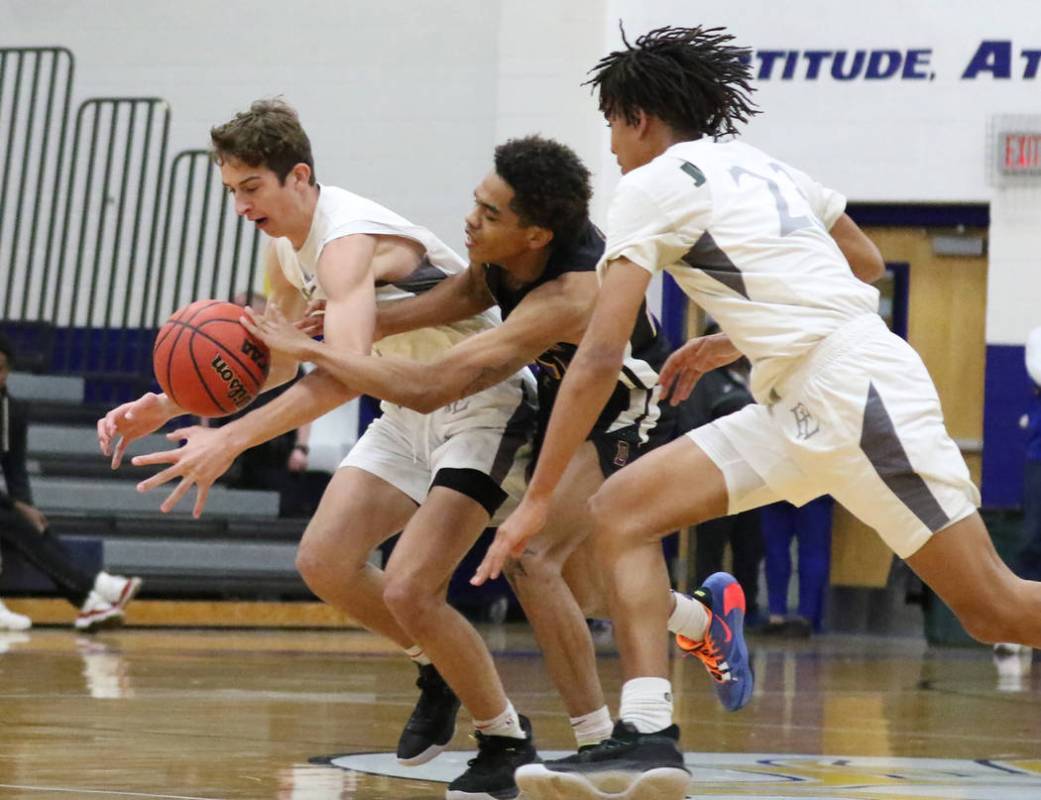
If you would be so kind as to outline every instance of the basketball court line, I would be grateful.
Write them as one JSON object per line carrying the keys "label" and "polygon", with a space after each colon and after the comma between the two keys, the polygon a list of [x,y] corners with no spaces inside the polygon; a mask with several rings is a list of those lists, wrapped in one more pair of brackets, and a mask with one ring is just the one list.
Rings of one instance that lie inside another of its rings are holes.
{"label": "basketball court line", "polygon": [[113,790],[104,790],[64,787],[35,786],[16,784],[0,784],[0,789],[15,789],[23,791],[61,793],[76,795],[108,796],[113,797],[145,798],[152,800],[224,800],[219,797],[204,797],[132,792]]}

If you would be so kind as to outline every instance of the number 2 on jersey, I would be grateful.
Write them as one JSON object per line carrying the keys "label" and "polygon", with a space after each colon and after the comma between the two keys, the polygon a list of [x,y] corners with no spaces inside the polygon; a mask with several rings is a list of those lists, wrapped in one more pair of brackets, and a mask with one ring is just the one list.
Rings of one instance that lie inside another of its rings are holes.
{"label": "number 2 on jersey", "polygon": [[[739,166],[732,166],[730,173],[736,184],[740,185],[742,177],[746,175],[754,179],[765,183],[772,196],[779,217],[780,229],[780,235],[783,237],[817,224],[813,216],[799,215],[792,215],[780,184],[772,178],[749,170]],[[805,199],[801,191],[789,175],[779,164],[771,163],[770,167],[797,193]]]}

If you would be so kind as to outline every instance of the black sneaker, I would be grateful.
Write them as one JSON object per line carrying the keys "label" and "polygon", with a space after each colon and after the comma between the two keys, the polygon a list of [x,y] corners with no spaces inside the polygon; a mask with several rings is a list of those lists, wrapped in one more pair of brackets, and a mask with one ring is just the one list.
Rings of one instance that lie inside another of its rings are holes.
{"label": "black sneaker", "polygon": [[623,796],[628,800],[679,800],[685,797],[691,778],[678,747],[679,729],[675,725],[651,734],[640,734],[630,722],[618,721],[615,726],[611,737],[595,747],[558,760],[521,767],[516,773],[516,781],[528,800],[599,800],[607,796]]}
{"label": "black sneaker", "polygon": [[503,736],[489,736],[478,732],[474,733],[479,747],[476,757],[468,761],[468,770],[449,784],[445,796],[447,800],[511,800],[518,797],[520,793],[513,774],[517,768],[538,761],[529,720],[521,714],[519,718],[526,739]]}
{"label": "black sneaker", "polygon": [[455,731],[456,717],[460,701],[432,664],[419,666],[419,677],[416,684],[421,691],[419,699],[401,735],[397,748],[397,758],[400,764],[407,766],[417,766],[428,762],[440,754],[452,739]]}

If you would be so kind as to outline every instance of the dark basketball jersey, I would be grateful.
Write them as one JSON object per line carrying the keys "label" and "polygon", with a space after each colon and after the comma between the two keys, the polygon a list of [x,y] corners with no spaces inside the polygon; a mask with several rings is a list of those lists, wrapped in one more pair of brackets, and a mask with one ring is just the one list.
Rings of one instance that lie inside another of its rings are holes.
{"label": "dark basketball jersey", "polygon": [[[658,383],[658,374],[669,353],[669,348],[657,320],[648,311],[644,302],[641,307],[618,382],[594,428],[594,433],[606,433],[635,445],[647,444],[653,433],[659,433],[665,421],[659,404],[661,389]],[[507,285],[507,273],[500,266],[486,264],[487,286],[499,305],[504,320],[531,291],[570,272],[593,272],[604,250],[604,236],[591,221],[587,221],[580,235],[568,245],[552,252],[542,275],[533,282],[515,289]],[[573,343],[559,342],[537,357],[540,433],[545,431],[561,382],[578,347]],[[671,415],[667,416],[671,429]]]}

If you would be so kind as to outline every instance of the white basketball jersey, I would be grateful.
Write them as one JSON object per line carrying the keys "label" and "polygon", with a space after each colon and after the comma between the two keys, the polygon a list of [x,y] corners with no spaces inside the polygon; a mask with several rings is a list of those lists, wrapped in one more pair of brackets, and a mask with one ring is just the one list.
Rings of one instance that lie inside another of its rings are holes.
{"label": "white basketball jersey", "polygon": [[771,402],[771,389],[804,353],[851,319],[878,311],[878,291],[857,279],[828,231],[844,210],[846,198],[821,186],[803,173],[740,141],[719,143],[706,139],[676,144],[649,163],[622,177],[610,204],[606,250],[600,269],[610,260],[624,257],[653,273],[667,269],[688,296],[714,318],[735,344],[753,362],[751,389],[759,402]]}
{"label": "white basketball jersey", "polygon": [[[377,203],[337,187],[322,185],[308,237],[299,251],[295,250],[287,237],[275,239],[276,253],[285,277],[309,300],[327,298],[317,276],[317,266],[324,247],[331,241],[354,234],[386,235],[409,238],[421,244],[425,250],[424,259],[412,274],[394,283],[376,282],[376,302],[380,303],[411,297],[433,288],[441,280],[466,268],[467,263],[430,231],[411,222]],[[407,332],[384,338],[373,345],[373,350],[382,355],[400,356],[421,361],[431,361],[468,335],[495,327],[501,320],[497,310],[491,309],[463,321]]]}

